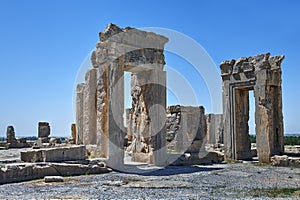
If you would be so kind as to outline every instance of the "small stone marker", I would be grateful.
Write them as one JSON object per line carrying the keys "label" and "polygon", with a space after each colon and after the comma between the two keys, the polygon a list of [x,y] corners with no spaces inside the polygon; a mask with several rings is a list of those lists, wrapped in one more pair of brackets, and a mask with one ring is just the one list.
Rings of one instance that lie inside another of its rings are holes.
{"label": "small stone marker", "polygon": [[45,183],[58,182],[64,182],[64,178],[61,176],[45,176],[44,179]]}

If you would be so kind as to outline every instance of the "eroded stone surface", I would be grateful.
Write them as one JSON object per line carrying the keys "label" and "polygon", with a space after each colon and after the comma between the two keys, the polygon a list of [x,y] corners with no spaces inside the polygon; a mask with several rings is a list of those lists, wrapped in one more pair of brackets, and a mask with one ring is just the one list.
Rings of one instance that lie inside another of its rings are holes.
{"label": "eroded stone surface", "polygon": [[21,160],[25,162],[57,162],[75,160],[85,160],[86,158],[86,150],[85,146],[81,145],[82,146],[70,146],[62,147],[46,148],[29,150],[21,152]]}

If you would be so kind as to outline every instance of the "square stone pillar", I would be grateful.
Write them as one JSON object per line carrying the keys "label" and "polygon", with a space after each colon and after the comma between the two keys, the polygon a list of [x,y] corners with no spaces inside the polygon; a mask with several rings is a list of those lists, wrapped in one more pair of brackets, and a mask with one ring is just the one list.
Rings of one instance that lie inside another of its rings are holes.
{"label": "square stone pillar", "polygon": [[255,86],[255,100],[256,108],[255,113],[256,133],[257,149],[258,153],[259,161],[269,163],[270,161],[270,157],[277,154],[283,154],[284,150],[283,138],[284,138],[283,126],[282,105],[281,80],[280,78],[278,85],[273,85],[271,82],[272,78],[269,72],[267,72],[271,69],[263,69],[257,72],[258,81],[261,83]]}
{"label": "square stone pillar", "polygon": [[83,144],[83,118],[84,100],[84,90],[85,84],[83,83],[79,84],[78,83],[76,90],[76,128],[76,144]]}
{"label": "square stone pillar", "polygon": [[83,112],[83,144],[87,145],[91,144],[95,144],[97,143],[97,139],[96,112],[96,96],[97,76],[97,69],[91,69],[86,72],[85,79],[85,86],[83,92],[84,103]]}
{"label": "square stone pillar", "polygon": [[221,114],[210,114],[206,115],[207,133],[207,143],[210,144],[222,144],[224,143],[223,134],[223,115]]}
{"label": "square stone pillar", "polygon": [[[133,160],[140,162],[146,161],[158,165],[166,165],[166,128],[165,124],[166,118],[166,72],[162,70],[158,69],[156,70],[147,70],[138,72],[132,75],[131,87],[132,87],[131,91],[133,98],[133,121],[132,128],[134,132],[133,135]],[[140,152],[135,146],[139,146],[144,145],[144,152]]]}
{"label": "square stone pillar", "polygon": [[236,152],[235,153],[235,159],[242,160],[247,160],[252,159],[251,150],[251,142],[249,136],[249,129],[248,125],[249,117],[249,94],[248,90],[239,89],[235,89],[234,92],[234,120],[235,122],[233,126],[234,132],[234,144]]}
{"label": "square stone pillar", "polygon": [[108,127],[109,141],[108,146],[109,144],[108,151],[108,165],[112,167],[118,167],[123,166],[124,162],[124,143],[125,135],[124,130],[125,130],[123,117],[124,111],[124,67],[122,59],[118,59],[114,62],[108,66],[108,86],[107,90],[109,102],[108,100],[108,120],[109,118]]}
{"label": "square stone pillar", "polygon": [[108,71],[108,67],[104,65],[100,65],[97,71],[97,125],[97,153],[99,157],[106,158],[108,157],[109,135],[108,120],[108,77],[107,79]]}

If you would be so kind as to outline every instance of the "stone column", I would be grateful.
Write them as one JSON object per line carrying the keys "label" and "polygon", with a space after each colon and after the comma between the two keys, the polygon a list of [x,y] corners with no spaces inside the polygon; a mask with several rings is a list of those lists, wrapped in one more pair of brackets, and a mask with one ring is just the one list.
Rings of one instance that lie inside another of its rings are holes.
{"label": "stone column", "polygon": [[76,137],[77,139],[76,134],[76,124],[71,124],[71,134],[74,144],[76,144]]}
{"label": "stone column", "polygon": [[[280,69],[272,73],[270,65],[266,65],[261,69],[256,72],[257,78],[257,84],[255,88],[255,99],[256,109],[255,113],[256,131],[257,150],[258,152],[259,161],[269,163],[270,161],[270,157],[276,154],[281,154],[284,152],[283,135],[284,135],[283,128],[282,104],[281,81],[281,73]],[[271,81],[275,76],[277,81]]]}
{"label": "stone column", "polygon": [[108,70],[106,65],[100,65],[97,71],[97,153],[99,157],[106,158],[108,157],[109,135],[108,120]]}
{"label": "stone column", "polygon": [[132,151],[133,157],[132,156],[133,161],[153,163],[156,165],[166,165],[166,128],[165,124],[166,114],[166,73],[162,70],[148,70],[137,72],[132,74],[131,84],[132,106],[132,121],[131,125],[132,135],[132,142],[128,149]]}
{"label": "stone column", "polygon": [[124,111],[124,65],[122,59],[117,59],[108,66],[108,90],[107,88],[108,94],[108,116],[109,120],[108,125],[109,140],[108,159],[108,165],[113,168],[118,168],[124,164],[124,142],[125,136],[124,129],[125,131],[124,125],[124,121],[123,117]]}
{"label": "stone column", "polygon": [[76,144],[83,144],[83,115],[84,97],[84,90],[85,84],[83,83],[79,84],[78,83],[76,90],[76,128]]}
{"label": "stone column", "polygon": [[50,134],[50,127],[48,122],[39,122],[38,125],[38,138],[48,138]]}
{"label": "stone column", "polygon": [[84,104],[83,113],[83,144],[87,145],[91,144],[95,144],[97,143],[97,139],[96,112],[96,90],[97,82],[96,84],[97,78],[97,69],[91,69],[86,72],[85,79],[85,85],[83,93],[84,101],[83,99]]}
{"label": "stone column", "polygon": [[206,114],[207,132],[207,140],[208,144],[222,144],[224,143],[223,136],[223,115],[221,114],[208,114],[207,116]]}
{"label": "stone column", "polygon": [[235,155],[235,159],[247,160],[252,158],[251,151],[251,142],[249,136],[249,129],[248,125],[249,117],[249,92],[246,90],[239,89],[235,89],[234,92],[234,121],[235,121],[233,129],[234,129],[234,136]]}
{"label": "stone column", "polygon": [[6,139],[7,143],[11,144],[12,146],[17,143],[17,138],[16,140],[14,128],[13,126],[8,126],[7,129],[6,135]]}

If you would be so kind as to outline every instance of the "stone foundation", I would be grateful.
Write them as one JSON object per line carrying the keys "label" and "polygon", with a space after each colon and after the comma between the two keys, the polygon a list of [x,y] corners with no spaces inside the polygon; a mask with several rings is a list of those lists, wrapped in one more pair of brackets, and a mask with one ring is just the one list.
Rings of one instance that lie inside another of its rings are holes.
{"label": "stone foundation", "polygon": [[61,147],[49,148],[37,149],[29,150],[21,152],[21,160],[25,162],[60,162],[64,161],[81,160],[85,160],[86,158],[86,150],[85,146],[68,146],[66,147]]}

